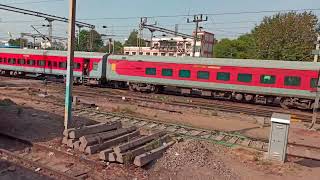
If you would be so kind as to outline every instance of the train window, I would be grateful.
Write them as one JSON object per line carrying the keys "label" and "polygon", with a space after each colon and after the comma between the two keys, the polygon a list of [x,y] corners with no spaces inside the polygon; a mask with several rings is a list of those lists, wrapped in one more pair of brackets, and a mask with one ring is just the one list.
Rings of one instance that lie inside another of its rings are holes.
{"label": "train window", "polygon": [[260,83],[265,84],[275,84],[276,80],[276,77],[273,75],[261,75],[260,78]]}
{"label": "train window", "polygon": [[51,67],[52,66],[52,62],[50,61],[48,61],[48,66]]}
{"label": "train window", "polygon": [[95,62],[93,64],[93,70],[96,71],[98,70],[98,64],[99,63]]}
{"label": "train window", "polygon": [[146,55],[150,55],[150,52],[147,52]]}
{"label": "train window", "polygon": [[44,60],[38,60],[37,63],[38,66],[44,67],[46,65],[46,61]]}
{"label": "train window", "polygon": [[143,55],[143,52],[139,52],[139,55]]}
{"label": "train window", "polygon": [[59,68],[62,68],[66,69],[67,67],[67,66],[66,62],[59,62]]}
{"label": "train window", "polygon": [[180,70],[179,73],[179,77],[186,78],[190,78],[191,74],[190,70]]}
{"label": "train window", "polygon": [[156,75],[156,68],[146,68],[145,74],[146,73],[148,75]]}
{"label": "train window", "polygon": [[161,53],[161,56],[166,56],[166,53]]}
{"label": "train window", "polygon": [[57,62],[53,62],[53,67],[57,67]]}
{"label": "train window", "polygon": [[23,65],[25,64],[25,59],[18,59],[18,64]]}
{"label": "train window", "polygon": [[158,56],[158,53],[153,53],[153,56]]}
{"label": "train window", "polygon": [[78,63],[74,62],[74,69],[80,69],[80,63]]}
{"label": "train window", "polygon": [[229,81],[230,79],[230,73],[226,72],[217,72],[217,78],[215,79],[222,81]]}
{"label": "train window", "polygon": [[35,65],[35,60],[28,60],[28,65],[32,65],[31,66]]}
{"label": "train window", "polygon": [[8,60],[8,64],[16,64],[16,59],[14,58],[9,58]]}
{"label": "train window", "polygon": [[247,83],[252,81],[252,74],[238,74],[238,81],[241,82],[247,82]]}
{"label": "train window", "polygon": [[197,78],[200,79],[209,79],[210,73],[207,71],[198,71],[197,74]]}
{"label": "train window", "polygon": [[8,59],[4,58],[0,58],[0,63],[7,63],[6,59],[7,60]]}
{"label": "train window", "polygon": [[301,80],[301,78],[297,76],[286,76],[284,82],[285,86],[300,86]]}
{"label": "train window", "polygon": [[162,76],[172,76],[173,74],[173,70],[171,69],[162,69]]}
{"label": "train window", "polygon": [[312,78],[310,82],[310,87],[312,88],[316,88],[317,86],[317,82],[318,84],[317,80],[319,79],[315,78]]}

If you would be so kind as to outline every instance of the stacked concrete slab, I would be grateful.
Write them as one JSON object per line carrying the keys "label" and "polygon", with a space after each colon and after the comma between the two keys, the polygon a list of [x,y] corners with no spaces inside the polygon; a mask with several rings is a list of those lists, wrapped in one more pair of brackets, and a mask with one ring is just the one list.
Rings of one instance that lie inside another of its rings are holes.
{"label": "stacked concrete slab", "polygon": [[136,127],[132,126],[132,127],[123,128],[121,122],[110,122],[106,123],[101,123],[74,129],[76,128],[69,129],[64,131],[64,137],[62,142],[69,147],[90,155],[98,153],[101,160],[111,162],[126,163],[124,164],[133,163],[138,166],[143,166],[160,157],[167,148],[174,144],[174,142],[169,135],[162,131],[156,132],[150,135],[142,136]]}
{"label": "stacked concrete slab", "polygon": [[[126,164],[133,163],[137,166],[141,167],[156,159],[160,158],[163,152],[169,147],[174,144],[171,137],[162,131],[147,136],[143,136],[132,140],[114,147],[101,151],[99,155],[101,160],[112,162],[122,163]],[[145,157],[145,156],[149,157],[142,160],[141,162],[141,157]],[[157,156],[153,153],[151,152],[157,152]]]}

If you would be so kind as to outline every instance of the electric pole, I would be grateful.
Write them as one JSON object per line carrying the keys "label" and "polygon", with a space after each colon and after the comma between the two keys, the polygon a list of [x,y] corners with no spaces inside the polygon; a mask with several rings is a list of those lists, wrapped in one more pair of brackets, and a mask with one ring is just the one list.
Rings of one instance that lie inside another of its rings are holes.
{"label": "electric pole", "polygon": [[[316,95],[314,104],[313,109],[312,123],[310,127],[310,128],[314,128],[313,127],[316,123],[317,117],[317,113],[319,105],[320,96],[319,92],[320,94],[320,68],[318,71],[318,75],[316,91]],[[314,62],[318,62],[318,58],[320,54],[320,50],[319,52],[320,46],[320,34],[318,34],[317,39],[316,43],[315,41],[316,46],[316,50],[313,52],[314,56]]]}
{"label": "electric pole", "polygon": [[48,28],[48,32],[49,42],[52,43],[52,38],[53,30],[53,26],[52,28],[53,24],[52,23],[54,20],[50,18],[47,18],[44,20],[48,21],[49,25],[47,26]]}
{"label": "electric pole", "polygon": [[198,33],[199,23],[202,22],[206,21],[208,20],[208,16],[207,15],[205,19],[203,19],[203,14],[199,14],[201,15],[194,15],[194,18],[191,22],[188,17],[187,22],[188,23],[196,23],[196,25],[194,37],[193,52],[193,57],[195,57],[196,47],[197,39],[198,39],[197,35],[198,37]]}
{"label": "electric pole", "polygon": [[68,47],[67,68],[67,74],[66,85],[65,104],[65,108],[64,125],[65,129],[68,129],[75,125],[74,124],[72,120],[72,96],[73,76],[73,67],[75,40],[75,32],[76,4],[76,0],[69,0],[69,17],[68,38]]}
{"label": "electric pole", "polygon": [[147,17],[141,17],[140,20],[139,29],[137,41],[137,45],[139,49],[138,53],[139,51],[139,55],[142,50],[141,46],[143,35],[143,27],[145,23],[146,25],[147,21]]}
{"label": "electric pole", "polygon": [[81,30],[83,26],[81,25],[77,25],[78,29],[77,38],[77,42],[79,48],[80,46],[80,36]]}
{"label": "electric pole", "polygon": [[[320,34],[317,34],[317,41],[315,42],[316,44],[316,50],[319,50],[320,48]],[[316,54],[314,56],[314,62],[318,62],[318,58],[319,56],[320,55]]]}

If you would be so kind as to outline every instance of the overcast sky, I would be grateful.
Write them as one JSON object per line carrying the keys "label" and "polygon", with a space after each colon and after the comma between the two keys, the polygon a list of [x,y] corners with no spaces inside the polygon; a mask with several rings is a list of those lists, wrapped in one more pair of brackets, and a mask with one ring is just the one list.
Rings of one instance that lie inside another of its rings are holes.
{"label": "overcast sky", "polygon": [[[194,24],[186,24],[187,17],[182,15],[190,15],[202,13],[211,14],[208,21],[201,24],[201,26],[208,31],[215,33],[218,39],[225,38],[234,38],[244,33],[249,32],[255,25],[261,21],[264,16],[275,14],[275,12],[260,12],[262,11],[272,11],[298,9],[316,9],[313,11],[319,18],[320,14],[320,0],[222,0],[126,0],[77,0],[77,16],[78,20],[96,25],[97,29],[100,33],[104,33],[116,35],[116,39],[123,41],[133,29],[137,29],[139,21],[137,17],[146,16],[179,16],[173,17],[158,17],[149,19],[150,24],[157,21],[158,25],[167,28],[174,29],[175,24],[179,24],[179,31],[186,33],[191,34]],[[8,32],[11,32],[14,37],[19,37],[19,33],[23,32],[36,33],[29,25],[35,25],[42,32],[46,34],[48,29],[40,26],[47,23],[42,19],[0,10],[0,40],[9,39]],[[0,4],[4,4],[64,17],[68,17],[68,0],[0,0]],[[54,22],[54,35],[64,37],[66,37],[67,23]],[[144,36],[149,37],[148,32],[145,30]],[[243,12],[238,14],[227,14],[234,12]],[[103,25],[108,26],[108,29],[102,29]],[[258,12],[260,13],[242,13],[244,12]],[[161,32],[156,35],[161,36]]]}

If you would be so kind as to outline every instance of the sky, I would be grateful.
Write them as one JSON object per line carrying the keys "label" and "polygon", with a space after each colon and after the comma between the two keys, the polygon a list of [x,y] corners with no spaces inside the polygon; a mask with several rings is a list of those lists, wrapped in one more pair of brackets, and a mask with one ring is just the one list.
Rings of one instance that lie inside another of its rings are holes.
{"label": "sky", "polygon": [[[228,38],[235,38],[250,31],[255,25],[260,23],[264,16],[270,16],[282,10],[309,9],[316,9],[312,11],[320,18],[320,0],[222,0],[124,0],[77,0],[77,20],[95,25],[98,32],[110,35],[114,35],[114,38],[121,41],[125,40],[133,29],[137,29],[141,17],[149,16],[148,23],[152,24],[156,22],[158,26],[164,27],[174,30],[175,24],[178,24],[180,32],[191,34],[195,27],[195,23],[187,23],[188,15],[201,14],[208,14],[208,21],[201,23],[201,25],[206,31],[213,32],[217,39]],[[0,40],[5,40],[9,39],[8,31],[14,38],[18,38],[21,32],[30,33],[36,33],[29,25],[33,25],[46,35],[49,30],[41,25],[48,24],[43,19],[16,13],[0,10]],[[3,4],[64,17],[68,17],[69,0],[0,0],[0,4]],[[67,24],[60,22],[53,22],[53,35],[61,37],[67,37]],[[148,30],[144,30],[144,38],[150,38]],[[160,37],[163,33],[157,33],[155,35]],[[107,26],[107,29],[103,29],[102,26]],[[164,16],[176,16],[174,17],[162,17]],[[246,12],[256,12],[254,13],[244,13]],[[188,18],[192,19],[192,15]]]}

